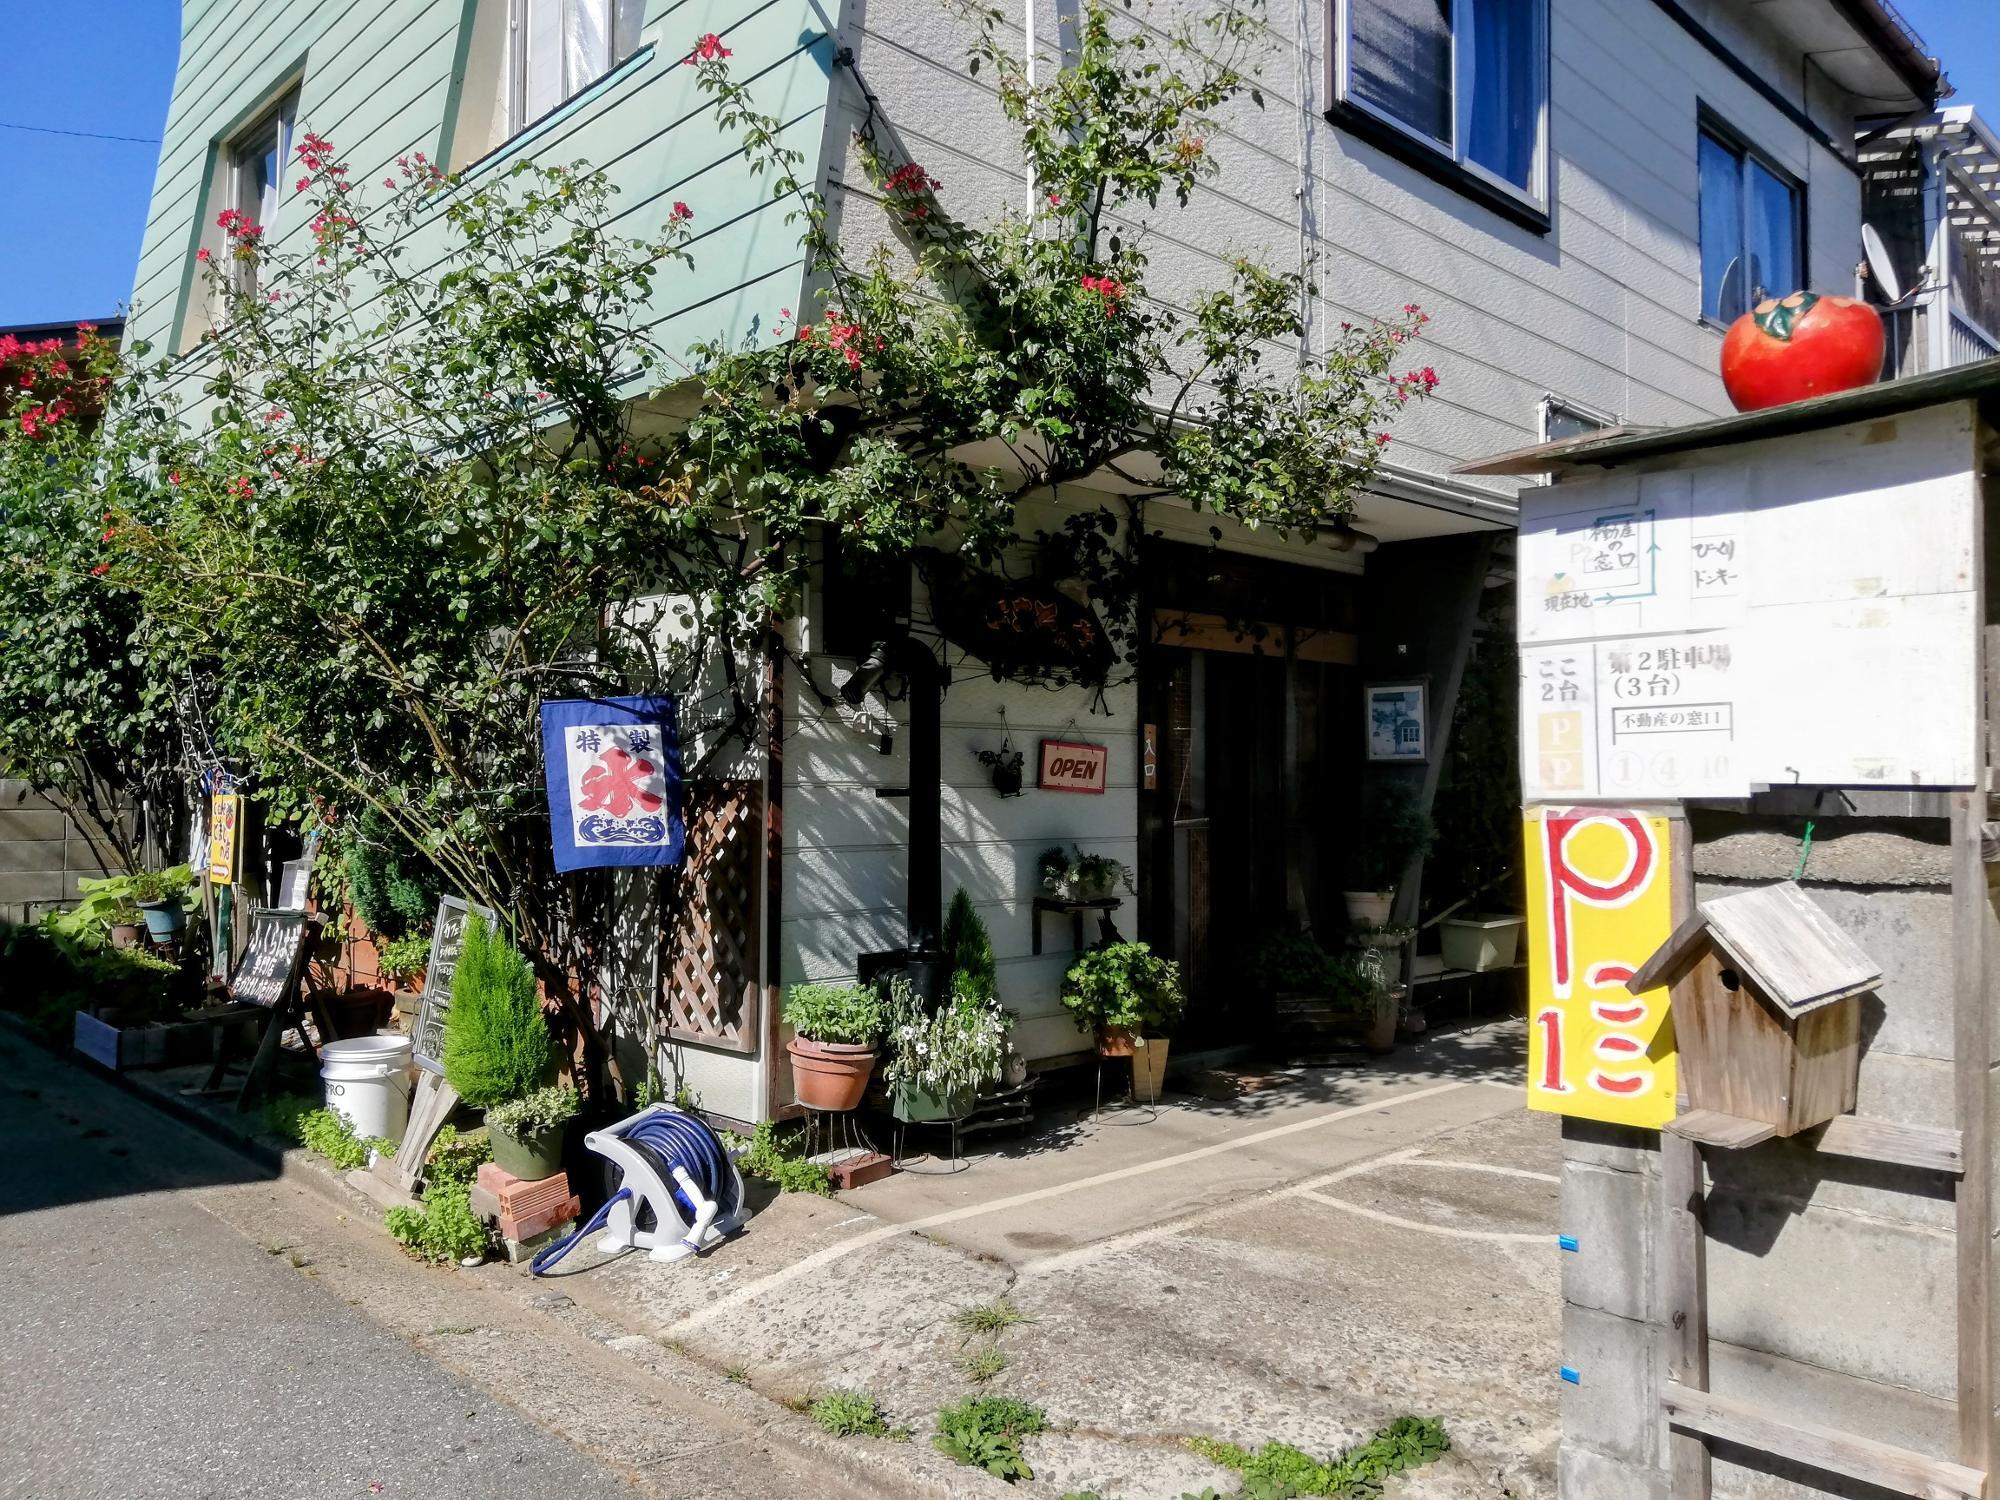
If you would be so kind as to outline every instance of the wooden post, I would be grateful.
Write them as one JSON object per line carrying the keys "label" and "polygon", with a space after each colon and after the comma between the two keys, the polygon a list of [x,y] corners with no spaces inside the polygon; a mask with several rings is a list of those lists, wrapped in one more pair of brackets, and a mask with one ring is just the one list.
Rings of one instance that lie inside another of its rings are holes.
{"label": "wooden post", "polygon": [[[1698,1144],[1668,1130],[1660,1133],[1663,1220],[1659,1259],[1662,1280],[1667,1380],[1689,1390],[1706,1392],[1709,1384],[1708,1316],[1706,1303],[1705,1208],[1703,1169]],[[1670,1427],[1667,1434],[1671,1500],[1710,1500],[1713,1469],[1707,1440],[1699,1435]],[[1694,912],[1691,829],[1684,813],[1670,824],[1670,885],[1676,929]],[[1684,1089],[1677,1108],[1686,1109]]]}

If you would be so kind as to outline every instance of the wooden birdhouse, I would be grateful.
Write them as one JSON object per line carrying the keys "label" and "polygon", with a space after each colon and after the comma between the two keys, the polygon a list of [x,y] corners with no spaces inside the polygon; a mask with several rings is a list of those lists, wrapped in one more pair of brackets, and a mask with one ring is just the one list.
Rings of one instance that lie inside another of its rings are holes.
{"label": "wooden birdhouse", "polygon": [[1859,1056],[1860,996],[1881,982],[1881,970],[1791,881],[1704,902],[1626,984],[1634,995],[1668,985],[1681,1077],[1689,1107],[1668,1127],[1678,1134],[1717,1146],[1746,1146],[1773,1136],[1789,1136],[1850,1111],[1855,1103]]}

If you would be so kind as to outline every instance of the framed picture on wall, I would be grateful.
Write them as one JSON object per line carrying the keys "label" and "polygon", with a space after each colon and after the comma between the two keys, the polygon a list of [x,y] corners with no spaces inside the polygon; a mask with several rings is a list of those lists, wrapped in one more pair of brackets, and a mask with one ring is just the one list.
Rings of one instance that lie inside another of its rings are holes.
{"label": "framed picture on wall", "polygon": [[1373,762],[1425,762],[1428,758],[1426,723],[1426,685],[1421,682],[1369,684],[1364,688],[1367,758]]}

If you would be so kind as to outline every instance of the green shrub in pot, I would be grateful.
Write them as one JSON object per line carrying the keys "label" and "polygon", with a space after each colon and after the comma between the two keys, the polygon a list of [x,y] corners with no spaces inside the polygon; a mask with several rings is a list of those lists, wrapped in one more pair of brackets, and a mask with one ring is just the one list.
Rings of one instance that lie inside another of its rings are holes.
{"label": "green shrub in pot", "polygon": [[461,954],[452,978],[451,1004],[447,1014],[442,1062],[447,1080],[465,1102],[480,1109],[522,1098],[549,1083],[553,1049],[530,963],[475,912],[466,923]]}
{"label": "green shrub in pot", "polygon": [[798,1036],[817,1042],[872,1048],[879,1041],[884,1025],[884,1008],[880,994],[872,987],[803,982],[787,988],[782,1015]]}

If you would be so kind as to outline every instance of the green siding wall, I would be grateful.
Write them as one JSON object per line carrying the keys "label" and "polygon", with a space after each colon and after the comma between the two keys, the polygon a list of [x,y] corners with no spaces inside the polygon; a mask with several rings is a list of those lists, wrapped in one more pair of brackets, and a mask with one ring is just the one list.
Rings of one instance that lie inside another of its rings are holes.
{"label": "green siding wall", "polygon": [[[634,235],[654,230],[677,198],[694,210],[693,266],[659,278],[654,333],[670,351],[717,335],[734,341],[769,329],[779,309],[802,301],[803,269],[797,231],[762,180],[750,177],[736,143],[721,134],[683,58],[700,34],[719,32],[733,51],[731,68],[752,87],[760,109],[786,123],[786,139],[816,169],[822,160],[833,44],[814,0],[657,0],[647,8],[649,53],[494,155],[497,168],[525,152],[548,162],[585,161],[608,170],[621,192],[616,207],[623,227]],[[412,151],[441,156],[476,0],[185,0],[180,60],[134,290],[128,334],[165,352],[176,344],[192,282],[193,257],[218,208],[207,201],[219,146],[296,81],[300,89],[297,129],[329,137],[366,195]],[[279,242],[300,231],[305,215],[280,213]]]}

